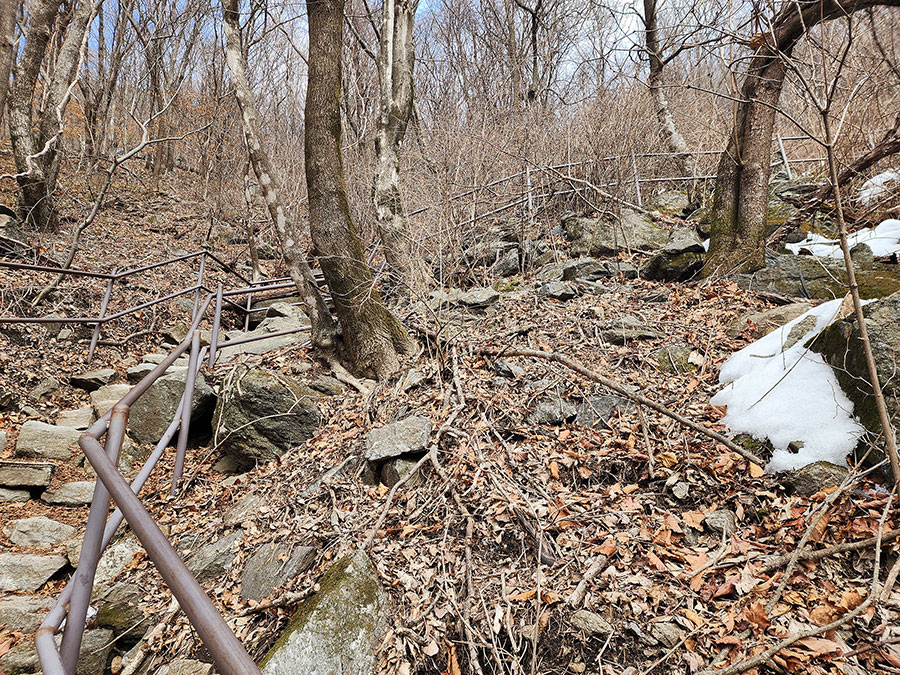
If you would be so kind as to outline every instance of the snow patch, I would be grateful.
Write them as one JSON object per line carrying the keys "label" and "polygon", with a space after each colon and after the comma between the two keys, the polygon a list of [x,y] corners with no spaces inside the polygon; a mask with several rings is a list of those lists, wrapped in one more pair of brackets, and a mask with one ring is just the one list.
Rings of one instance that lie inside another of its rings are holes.
{"label": "snow patch", "polygon": [[889,169],[867,180],[860,189],[858,198],[860,203],[867,206],[886,196],[889,191],[891,183],[900,183],[900,172],[894,169]]}
{"label": "snow patch", "polygon": [[[868,245],[875,257],[888,256],[900,252],[900,220],[894,219],[888,219],[881,222],[877,227],[860,230],[848,236],[848,244],[850,249],[861,243]],[[796,255],[803,249],[807,250],[813,255],[819,257],[840,259],[843,255],[838,240],[829,239],[820,235],[811,233],[801,242],[786,245],[786,248]]]}
{"label": "snow patch", "polygon": [[[735,433],[748,433],[758,439],[770,439],[775,451],[765,471],[772,472],[791,470],[822,460],[843,465],[865,429],[852,417],[853,405],[841,389],[833,371],[820,355],[802,346],[835,319],[843,301],[839,299],[821,304],[731,356],[720,370],[720,383],[726,386],[711,399],[711,404],[728,406],[723,422]],[[787,448],[791,442],[802,443],[802,447],[796,454]],[[801,335],[794,334],[788,347],[788,337],[796,325]]]}

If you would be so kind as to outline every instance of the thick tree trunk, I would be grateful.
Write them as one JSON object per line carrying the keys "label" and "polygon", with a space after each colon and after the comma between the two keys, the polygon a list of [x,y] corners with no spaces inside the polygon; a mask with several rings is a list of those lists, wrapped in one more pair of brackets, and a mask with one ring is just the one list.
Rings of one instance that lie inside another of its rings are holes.
{"label": "thick tree trunk", "polygon": [[247,78],[245,57],[241,46],[240,19],[237,0],[222,0],[226,46],[226,58],[241,113],[250,161],[257,176],[266,205],[279,237],[288,271],[299,292],[311,321],[313,343],[320,348],[331,348],[334,343],[336,328],[317,286],[312,272],[301,251],[296,229],[288,220],[280,194],[280,183],[263,144],[256,106]]}
{"label": "thick tree trunk", "polygon": [[645,47],[649,64],[649,88],[663,140],[669,152],[675,153],[679,169],[683,176],[695,176],[696,168],[693,156],[672,115],[663,85],[664,60],[660,50],[656,0],[644,0]]}
{"label": "thick tree trunk", "polygon": [[309,29],[309,60],[308,83],[305,111],[305,164],[312,239],[341,324],[348,361],[357,374],[385,378],[399,367],[399,354],[410,350],[411,342],[404,328],[385,307],[377,290],[350,213],[346,192],[341,150],[341,108],[340,99],[342,71],[343,0],[316,0],[307,2]]}
{"label": "thick tree trunk", "polygon": [[415,250],[404,209],[399,185],[400,149],[413,109],[413,78],[414,56],[413,29],[417,0],[384,0],[380,50],[378,57],[378,69],[380,81],[380,109],[376,127],[375,148],[376,158],[373,194],[379,235],[383,243],[392,285],[398,295],[410,297],[426,290],[431,276],[425,262]]}
{"label": "thick tree trunk", "polygon": [[711,241],[704,274],[743,272],[754,272],[765,265],[766,228],[766,211],[771,163],[771,141],[779,99],[786,73],[785,59],[790,58],[793,48],[808,30],[819,23],[877,5],[900,6],[900,0],[798,0],[784,6],[772,23],[771,29],[759,34],[760,44],[750,62],[736,105],[734,128],[727,147],[720,160],[710,215]]}
{"label": "thick tree trunk", "polygon": [[4,0],[0,5],[0,120],[6,108],[6,102],[9,82],[14,54],[14,48],[15,22],[19,4],[18,0]]}

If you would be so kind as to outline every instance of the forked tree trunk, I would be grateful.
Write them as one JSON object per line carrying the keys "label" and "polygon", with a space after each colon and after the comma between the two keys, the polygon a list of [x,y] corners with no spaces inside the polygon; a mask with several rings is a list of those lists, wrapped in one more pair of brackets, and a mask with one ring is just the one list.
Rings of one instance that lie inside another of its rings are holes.
{"label": "forked tree trunk", "polygon": [[673,153],[682,176],[696,176],[696,165],[692,154],[674,119],[665,93],[663,76],[665,61],[660,48],[657,12],[657,0],[644,0],[645,47],[649,65],[649,88],[663,140],[669,152]]}
{"label": "forked tree trunk", "polygon": [[778,103],[786,73],[785,59],[790,58],[793,49],[806,32],[819,23],[843,16],[865,8],[879,5],[900,6],[900,0],[798,0],[786,4],[773,21],[771,29],[757,36],[761,42],[749,64],[736,107],[734,128],[726,149],[720,159],[710,217],[711,241],[704,274],[743,272],[754,272],[765,265],[766,218],[771,162],[771,143]]}
{"label": "forked tree trunk", "polygon": [[303,301],[311,322],[312,340],[317,347],[329,349],[333,346],[336,328],[317,286],[312,272],[303,255],[295,226],[288,221],[283,203],[280,196],[280,183],[263,144],[256,106],[246,74],[246,63],[241,44],[240,19],[237,0],[222,0],[226,46],[226,58],[241,113],[250,161],[256,174],[266,205],[279,237],[288,271]]}
{"label": "forked tree trunk", "polygon": [[376,127],[375,148],[376,158],[373,194],[379,235],[383,243],[392,286],[398,295],[410,297],[426,290],[431,276],[426,263],[417,252],[412,240],[399,186],[400,149],[413,109],[413,79],[414,57],[413,29],[417,0],[383,0],[383,17],[378,65],[380,84],[380,108]]}
{"label": "forked tree trunk", "polygon": [[361,375],[373,375],[382,380],[399,367],[399,354],[409,351],[412,343],[404,328],[385,306],[377,290],[352,219],[347,198],[341,151],[341,93],[344,0],[312,0],[307,2],[309,41],[308,83],[305,110],[305,167],[308,192],[311,235],[342,329],[347,359],[352,369]]}

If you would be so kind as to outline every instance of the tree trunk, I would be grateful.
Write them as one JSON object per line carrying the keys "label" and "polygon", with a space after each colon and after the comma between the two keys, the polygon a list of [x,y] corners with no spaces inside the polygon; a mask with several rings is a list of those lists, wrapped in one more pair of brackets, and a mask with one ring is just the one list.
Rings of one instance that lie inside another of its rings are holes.
{"label": "tree trunk", "polygon": [[385,307],[377,290],[351,216],[346,193],[341,150],[341,108],[340,99],[342,72],[343,0],[316,0],[307,2],[309,33],[308,87],[305,109],[305,167],[308,190],[310,226],[313,242],[341,324],[346,355],[352,369],[361,375],[385,378],[399,367],[399,354],[409,351],[412,343],[404,328]]}
{"label": "tree trunk", "polygon": [[761,43],[751,60],[736,104],[734,128],[727,147],[720,159],[710,217],[711,241],[704,274],[752,272],[765,266],[766,218],[771,162],[771,143],[778,103],[786,72],[785,59],[790,58],[794,47],[807,31],[817,24],[869,7],[880,5],[900,6],[900,0],[798,0],[784,6],[772,23],[771,29],[755,36]]}
{"label": "tree trunk", "polygon": [[376,127],[375,148],[376,158],[373,193],[379,235],[383,243],[392,286],[399,295],[410,297],[427,290],[430,274],[426,263],[415,251],[401,197],[399,182],[400,149],[413,109],[413,78],[414,56],[413,29],[417,0],[384,0],[380,49],[378,57],[378,68],[380,83],[380,109]]}
{"label": "tree trunk", "polygon": [[263,144],[256,106],[246,75],[246,63],[241,44],[240,19],[237,0],[222,0],[226,46],[226,58],[241,113],[250,161],[257,176],[266,205],[279,237],[288,271],[298,290],[310,318],[313,344],[321,348],[331,348],[334,343],[336,328],[317,286],[312,272],[300,249],[296,228],[288,222],[285,209],[279,193],[280,183]]}
{"label": "tree trunk", "polygon": [[0,120],[3,116],[3,113],[6,109],[6,100],[14,53],[15,22],[19,4],[18,0],[4,0],[0,5]]}
{"label": "tree trunk", "polygon": [[649,88],[663,140],[669,152],[675,153],[679,170],[683,176],[696,176],[695,162],[688,146],[678,128],[670,109],[663,85],[664,60],[660,50],[656,0],[644,0],[645,47],[649,64]]}

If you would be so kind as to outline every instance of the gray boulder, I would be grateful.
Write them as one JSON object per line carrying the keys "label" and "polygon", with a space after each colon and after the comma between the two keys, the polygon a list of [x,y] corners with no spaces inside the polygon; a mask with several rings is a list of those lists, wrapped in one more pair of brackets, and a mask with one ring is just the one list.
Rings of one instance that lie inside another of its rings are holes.
{"label": "gray boulder", "polygon": [[365,458],[370,462],[378,462],[408,454],[424,452],[433,427],[431,421],[427,417],[415,415],[379,428],[371,430],[367,436]]}
{"label": "gray boulder", "polygon": [[730,337],[736,337],[746,330],[750,331],[751,338],[758,339],[802,315],[811,309],[811,304],[801,302],[783,305],[764,311],[751,313],[739,318],[730,326],[728,333]]}
{"label": "gray boulder", "polygon": [[612,395],[601,395],[588,398],[577,407],[575,423],[581,426],[595,427],[608,421],[616,411],[625,410],[634,406],[631,402],[624,398]]}
{"label": "gray boulder", "polygon": [[54,600],[50,598],[41,598],[25,596],[11,596],[0,599],[0,627],[10,631],[16,631],[26,634],[31,634],[39,627],[46,615],[54,604]]}
{"label": "gray boulder", "polygon": [[32,399],[39,400],[58,390],[59,388],[59,381],[55,378],[43,378],[40,382],[29,391],[29,395]]}
{"label": "gray boulder", "polygon": [[64,484],[55,490],[43,492],[41,500],[49,504],[69,506],[78,506],[89,504],[92,499],[95,485],[95,481],[75,481]]}
{"label": "gray boulder", "polygon": [[[123,583],[116,583],[102,594],[98,600],[94,603],[97,609],[95,625],[112,630],[117,638],[124,636],[126,642],[136,642],[148,629],[152,628],[152,622],[145,614],[140,605],[146,594],[141,588],[133,584]],[[130,641],[127,636],[132,637]]]}
{"label": "gray boulder", "polygon": [[645,325],[644,321],[637,317],[632,315],[626,315],[614,323],[610,328],[600,331],[600,337],[605,341],[617,345],[623,345],[631,341],[662,338],[663,336],[660,332]]}
{"label": "gray boulder", "polygon": [[689,208],[690,204],[688,197],[685,193],[672,190],[667,190],[653,197],[650,203],[649,208],[665,215],[673,216],[681,214]]}
{"label": "gray boulder", "polygon": [[0,503],[22,503],[27,502],[30,498],[30,493],[25,490],[17,490],[4,488],[0,488]]}
{"label": "gray boulder", "polygon": [[797,493],[804,496],[812,496],[824,488],[841,485],[848,474],[848,468],[840,466],[824,461],[820,461],[780,475],[782,482],[793,489]]}
{"label": "gray boulder", "polygon": [[214,675],[215,669],[211,664],[191,659],[178,659],[164,665],[160,669],[156,671],[155,675]]}
{"label": "gray boulder", "polygon": [[262,545],[247,562],[241,579],[241,596],[248,600],[259,601],[273,593],[291,579],[309,569],[315,563],[317,552],[314,547],[271,543]]}
{"label": "gray boulder", "polygon": [[59,570],[66,565],[66,558],[58,555],[48,555],[0,553],[0,591],[12,591],[33,592],[37,590],[52,576]]}
{"label": "gray boulder", "polygon": [[70,385],[90,392],[98,389],[108,384],[116,375],[116,371],[112,369],[97,369],[74,375],[70,379]]}
{"label": "gray boulder", "polygon": [[482,309],[496,302],[500,297],[501,293],[491,287],[481,287],[465,291],[455,288],[432,291],[428,303],[432,310],[444,305],[453,306],[463,306],[472,309]]}
{"label": "gray boulder", "polygon": [[[112,631],[101,629],[85,631],[74,675],[98,675],[106,671],[109,658],[113,645],[113,636]],[[0,671],[8,675],[20,675],[40,673],[40,664],[33,640],[29,639],[21,642],[2,656],[0,656]],[[58,646],[62,636],[57,635],[55,639]]]}
{"label": "gray boulder", "polygon": [[520,269],[519,249],[513,248],[506,252],[496,263],[492,268],[493,273],[500,277],[508,277],[519,273]]}
{"label": "gray boulder", "polygon": [[587,218],[571,216],[563,221],[567,236],[572,243],[571,250],[574,255],[616,255],[620,251],[636,250],[641,251],[651,251],[661,249],[668,241],[668,232],[664,229],[656,226],[648,216],[633,210],[625,209],[614,223],[610,223],[601,218]]}
{"label": "gray boulder", "polygon": [[542,296],[551,298],[562,301],[566,301],[576,297],[577,294],[575,289],[567,283],[556,281],[552,281],[541,284],[538,288],[538,294]]}
{"label": "gray boulder", "polygon": [[622,275],[627,279],[637,278],[639,271],[630,263],[616,260],[612,261],[602,261],[591,258],[582,258],[562,264],[562,279],[568,281],[591,282]]}
{"label": "gray boulder", "polygon": [[[102,417],[107,412],[131,390],[131,386],[126,384],[114,384],[104,386],[90,393],[90,397],[94,412],[97,418]],[[131,416],[129,422],[131,421]]]}
{"label": "gray boulder", "polygon": [[291,378],[270,372],[241,366],[227,379],[216,406],[213,421],[223,451],[245,465],[258,461],[269,462],[312,437],[321,422],[321,416],[315,402],[322,395]]}
{"label": "gray boulder", "polygon": [[14,258],[20,258],[25,256],[31,251],[31,247],[19,222],[12,210],[4,206],[0,208],[0,254]]}
{"label": "gray boulder", "polygon": [[16,451],[19,456],[47,459],[62,460],[68,460],[72,458],[73,450],[77,449],[77,444],[82,432],[74,428],[57,426],[34,420],[29,420],[22,425],[16,443]]}
{"label": "gray boulder", "polygon": [[[273,316],[263,320],[254,330],[249,332],[237,331],[231,331],[226,334],[229,340],[243,339],[252,337],[257,339],[251,342],[230,346],[225,342],[220,345],[217,358],[228,360],[243,354],[262,354],[296,344],[308,341],[309,337],[308,329],[309,325],[308,319],[301,321],[294,318],[282,316]],[[294,331],[281,335],[273,335],[286,331]]]}
{"label": "gray boulder", "polygon": [[86,429],[91,425],[94,420],[93,406],[84,406],[77,409],[60,412],[56,419],[57,426],[69,427],[81,431]]}
{"label": "gray boulder", "polygon": [[[159,441],[171,422],[176,412],[185,388],[188,369],[170,369],[170,372],[156,380],[133,405],[129,417],[129,432],[135,440],[141,443],[155,444]],[[197,373],[191,409],[192,430],[195,422],[208,419],[215,403],[215,394],[201,373]]]}
{"label": "gray boulder", "polygon": [[149,362],[143,362],[130,367],[126,371],[126,379],[130,382],[138,382],[155,369],[157,364]]}
{"label": "gray boulder", "polygon": [[[753,290],[784,295],[791,297],[805,297],[828,300],[845,296],[847,292],[847,278],[843,263],[835,260],[795,255],[776,255],[767,260],[767,267],[752,274],[739,277],[738,283]],[[856,266],[856,275],[861,297],[868,299],[885,297],[900,290],[900,276],[895,265],[873,263]]]}
{"label": "gray boulder", "polygon": [[43,516],[13,520],[3,528],[4,534],[15,544],[21,546],[45,548],[70,539],[76,532],[75,528]]}
{"label": "gray boulder", "polygon": [[238,531],[217,540],[200,548],[197,552],[187,563],[188,568],[198,581],[202,583],[224,575],[231,569],[235,556],[231,549],[235,543],[239,542],[243,537],[243,533]]}
{"label": "gray boulder", "polygon": [[260,663],[263,675],[370,675],[376,670],[378,648],[388,628],[387,601],[377,573],[366,553],[359,551],[335,563],[319,581],[320,591],[300,605],[280,638]]}
{"label": "gray boulder", "polygon": [[405,480],[404,486],[408,488],[415,487],[424,484],[424,476],[421,471],[416,472],[416,475],[411,476],[412,473],[419,460],[401,457],[385,461],[380,470],[380,482],[388,487],[392,487],[399,482]]}
{"label": "gray boulder", "polygon": [[49,485],[54,466],[52,464],[40,462],[13,462],[0,460],[0,485],[7,487],[45,487]]}

